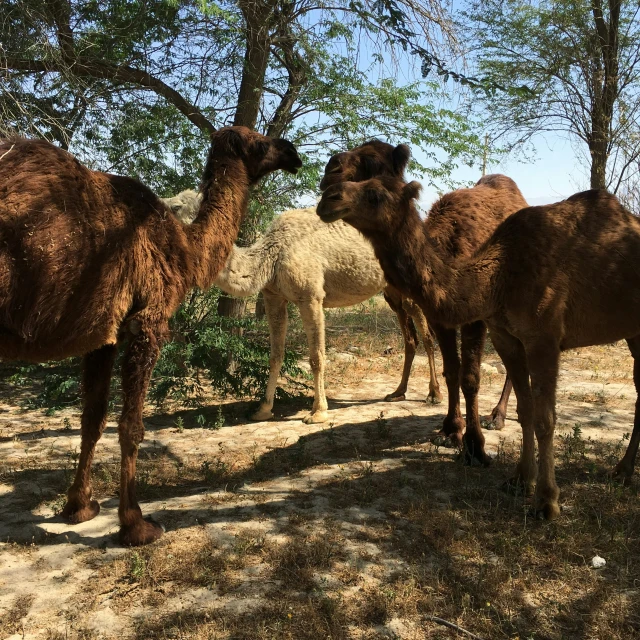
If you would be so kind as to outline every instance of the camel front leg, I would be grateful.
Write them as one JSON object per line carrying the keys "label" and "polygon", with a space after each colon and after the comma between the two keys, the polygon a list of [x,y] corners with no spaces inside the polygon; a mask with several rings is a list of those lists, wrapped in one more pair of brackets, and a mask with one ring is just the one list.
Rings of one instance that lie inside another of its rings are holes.
{"label": "camel front leg", "polygon": [[122,364],[122,376],[123,408],[118,428],[121,451],[121,470],[119,516],[121,526],[120,533],[120,542],[125,545],[137,546],[150,543],[159,538],[163,532],[161,526],[149,519],[144,519],[136,497],[135,474],[139,446],[144,437],[143,406],[152,372],[160,352],[160,346],[153,327],[146,326],[144,319],[130,321],[130,326],[135,326],[135,335],[131,336]]}
{"label": "camel front leg", "polygon": [[436,335],[440,348],[443,360],[444,375],[448,392],[448,412],[443,422],[442,433],[448,437],[457,446],[462,446],[462,441],[465,424],[460,411],[459,395],[460,391],[460,361],[457,348],[456,330],[443,327],[434,323],[432,327]]}
{"label": "camel front leg", "polygon": [[98,501],[92,500],[91,467],[96,445],[101,436],[106,425],[110,382],[117,349],[116,345],[107,345],[86,355],[83,360],[83,379],[82,383],[83,401],[83,411],[81,419],[81,450],[74,482],[69,490],[67,502],[61,515],[70,522],[75,524],[90,520],[100,512]]}
{"label": "camel front leg", "polygon": [[396,390],[385,397],[385,401],[393,402],[405,399],[408,382],[417,347],[417,333],[413,322],[403,307],[401,294],[396,290],[388,286],[384,292],[384,298],[397,316],[400,328],[402,332],[404,345],[404,360],[401,380]]}
{"label": "camel front leg", "polygon": [[314,401],[312,411],[303,420],[306,424],[321,423],[327,421],[329,417],[324,385],[325,357],[325,329],[323,305],[321,300],[316,299],[300,303],[299,307],[303,324],[308,340],[310,356],[310,363],[314,379]]}
{"label": "camel front leg", "polygon": [[519,340],[505,331],[492,327],[490,331],[493,344],[504,364],[509,378],[512,382],[517,399],[520,422],[523,434],[523,442],[520,460],[517,465],[513,476],[507,483],[507,487],[511,489],[523,488],[525,495],[533,495],[537,477],[537,468],[535,456],[535,445],[533,403],[526,353],[523,345]]}
{"label": "camel front leg", "polygon": [[490,459],[484,450],[485,440],[480,423],[478,404],[478,397],[480,381],[480,368],[486,336],[486,325],[481,321],[461,326],[461,351],[462,357],[461,380],[461,386],[466,406],[466,430],[464,436],[464,446],[465,462],[470,463],[478,463],[485,466],[490,465]]}
{"label": "camel front leg", "polygon": [[251,420],[261,421],[273,418],[272,412],[277,384],[284,359],[287,325],[288,319],[287,302],[285,298],[264,291],[264,304],[269,327],[270,346],[269,375],[265,395],[257,411],[251,416]]}
{"label": "camel front leg", "polygon": [[433,404],[437,404],[441,403],[442,399],[436,372],[435,357],[435,345],[432,333],[426,318],[420,308],[410,299],[404,298],[402,304],[404,309],[411,317],[420,334],[422,340],[427,354],[430,372],[429,393],[427,397],[427,401]]}
{"label": "camel front leg", "polygon": [[554,344],[553,335],[539,340],[535,345],[526,345],[526,354],[531,380],[531,386],[534,405],[534,425],[539,453],[539,468],[533,507],[536,515],[549,520],[558,516],[560,512],[558,501],[559,491],[555,478],[554,451],[554,432],[556,417],[555,407],[557,379],[559,367],[560,349]]}

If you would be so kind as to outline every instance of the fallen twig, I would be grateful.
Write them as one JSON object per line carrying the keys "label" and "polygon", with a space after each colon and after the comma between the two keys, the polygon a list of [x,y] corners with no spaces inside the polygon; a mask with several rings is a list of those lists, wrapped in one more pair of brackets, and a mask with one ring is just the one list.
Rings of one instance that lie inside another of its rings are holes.
{"label": "fallen twig", "polygon": [[434,616],[426,616],[426,619],[447,627],[476,640],[483,640],[481,637],[453,623],[438,617]]}

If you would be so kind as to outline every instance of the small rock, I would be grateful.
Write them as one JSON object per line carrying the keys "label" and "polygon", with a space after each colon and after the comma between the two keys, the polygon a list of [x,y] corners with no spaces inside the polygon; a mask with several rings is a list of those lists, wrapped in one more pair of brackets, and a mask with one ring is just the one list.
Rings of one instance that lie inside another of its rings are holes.
{"label": "small rock", "polygon": [[500,374],[506,374],[506,369],[503,363],[498,363],[496,366],[496,368]]}
{"label": "small rock", "polygon": [[592,558],[591,562],[591,566],[596,569],[603,568],[606,564],[606,560],[599,556],[597,555]]}
{"label": "small rock", "polygon": [[342,362],[357,362],[357,357],[352,354],[348,353],[336,353],[334,356],[334,360]]}

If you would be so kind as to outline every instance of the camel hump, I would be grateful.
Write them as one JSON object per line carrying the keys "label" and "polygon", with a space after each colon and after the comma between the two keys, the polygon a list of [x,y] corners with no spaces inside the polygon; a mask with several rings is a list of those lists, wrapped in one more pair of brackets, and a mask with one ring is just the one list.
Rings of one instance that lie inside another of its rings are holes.
{"label": "camel hump", "polygon": [[84,179],[91,171],[85,167],[71,154],[45,140],[39,139],[16,138],[0,139],[0,175],[13,182],[23,179],[26,174],[35,171],[42,174],[42,166],[52,167],[57,171],[64,170],[71,179]]}
{"label": "camel hump", "polygon": [[514,180],[503,174],[489,174],[480,178],[476,184],[476,186],[483,185],[491,188],[515,191],[519,192],[519,189]]}
{"label": "camel hump", "polygon": [[584,203],[586,205],[591,205],[597,203],[600,205],[604,204],[617,207],[623,207],[616,196],[604,189],[591,189],[577,193],[567,198],[568,202]]}

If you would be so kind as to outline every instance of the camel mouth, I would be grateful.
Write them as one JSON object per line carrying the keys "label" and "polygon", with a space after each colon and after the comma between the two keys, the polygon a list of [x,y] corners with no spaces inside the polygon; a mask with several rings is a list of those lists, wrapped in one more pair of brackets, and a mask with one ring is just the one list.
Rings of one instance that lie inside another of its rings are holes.
{"label": "camel mouth", "polygon": [[298,157],[296,153],[296,157],[292,161],[290,165],[284,169],[286,171],[291,174],[296,175],[300,169],[303,165],[303,163],[299,156]]}
{"label": "camel mouth", "polygon": [[321,201],[318,205],[316,212],[323,222],[329,223],[334,222],[343,218],[347,213],[346,209],[329,209],[328,211]]}

